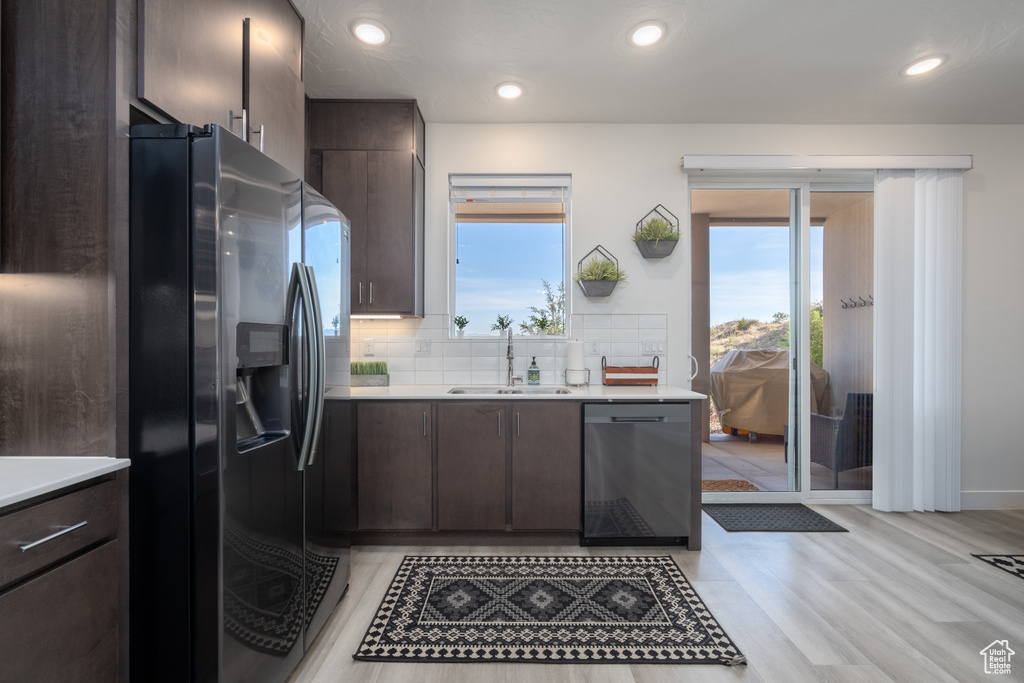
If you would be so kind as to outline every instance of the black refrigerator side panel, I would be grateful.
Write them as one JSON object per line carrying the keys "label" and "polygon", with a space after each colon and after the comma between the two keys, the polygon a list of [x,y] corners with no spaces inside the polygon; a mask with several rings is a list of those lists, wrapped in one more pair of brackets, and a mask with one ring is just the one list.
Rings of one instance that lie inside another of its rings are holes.
{"label": "black refrigerator side panel", "polygon": [[191,442],[191,313],[188,138],[131,140],[131,209],[130,218],[129,449],[132,466],[130,481],[130,567],[131,679],[138,681],[188,681],[192,676],[190,595],[191,555],[190,524],[192,503]]}

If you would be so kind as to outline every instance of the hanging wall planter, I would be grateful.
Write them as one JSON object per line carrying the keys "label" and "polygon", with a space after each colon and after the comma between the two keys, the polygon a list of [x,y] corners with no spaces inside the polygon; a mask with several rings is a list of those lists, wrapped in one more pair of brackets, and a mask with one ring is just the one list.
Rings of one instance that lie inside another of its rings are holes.
{"label": "hanging wall planter", "polygon": [[[578,269],[574,277],[586,297],[606,297],[610,295],[618,283],[627,279],[627,274],[618,268],[618,259],[600,245],[598,245],[581,259],[578,264]],[[596,252],[594,256],[589,259]]]}
{"label": "hanging wall planter", "polygon": [[680,238],[679,222],[677,217],[660,204],[658,205],[637,222],[633,240],[644,258],[662,258],[671,254]]}

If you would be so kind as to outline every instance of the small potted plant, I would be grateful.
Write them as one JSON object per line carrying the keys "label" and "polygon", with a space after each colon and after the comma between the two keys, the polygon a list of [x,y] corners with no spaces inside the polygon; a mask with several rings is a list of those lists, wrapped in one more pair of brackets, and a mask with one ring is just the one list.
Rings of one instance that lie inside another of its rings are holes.
{"label": "small potted plant", "polygon": [[678,219],[660,203],[638,222],[632,238],[644,258],[661,258],[671,254],[680,238]]}
{"label": "small potted plant", "polygon": [[465,333],[465,328],[468,324],[469,320],[463,316],[459,315],[454,317],[453,321],[457,328],[457,338],[462,339]]}
{"label": "small potted plant", "polygon": [[545,313],[541,313],[540,317],[536,319],[535,324],[537,331],[537,335],[541,337],[547,337],[547,330],[550,324],[550,322],[547,318]]}
{"label": "small potted plant", "polygon": [[[578,264],[578,271],[573,275],[586,297],[605,297],[610,295],[618,283],[627,279],[627,273],[619,269],[617,259],[600,245],[590,251]],[[587,257],[597,252],[595,256],[588,261]]]}
{"label": "small potted plant", "polygon": [[499,315],[495,323],[491,325],[490,329],[493,331],[497,331],[501,332],[508,329],[514,321],[511,317]]}
{"label": "small potted plant", "polygon": [[381,361],[367,362],[353,361],[350,366],[351,378],[351,387],[381,387],[389,385],[389,377],[386,362]]}

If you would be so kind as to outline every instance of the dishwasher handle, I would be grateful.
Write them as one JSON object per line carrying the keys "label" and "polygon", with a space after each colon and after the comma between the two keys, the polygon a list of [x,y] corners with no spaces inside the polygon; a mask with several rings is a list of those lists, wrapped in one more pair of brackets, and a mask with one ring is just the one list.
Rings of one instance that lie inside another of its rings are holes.
{"label": "dishwasher handle", "polygon": [[664,416],[638,417],[622,417],[614,416],[610,418],[610,422],[617,423],[659,423],[666,422],[667,418]]}

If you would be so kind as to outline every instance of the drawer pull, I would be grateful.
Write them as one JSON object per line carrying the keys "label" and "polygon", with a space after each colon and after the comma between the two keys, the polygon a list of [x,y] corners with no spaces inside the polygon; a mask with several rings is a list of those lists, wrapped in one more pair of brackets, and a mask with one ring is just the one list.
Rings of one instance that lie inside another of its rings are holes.
{"label": "drawer pull", "polygon": [[62,529],[48,536],[33,542],[20,546],[20,550],[24,552],[78,529],[86,525],[88,521],[83,521],[79,523]]}

